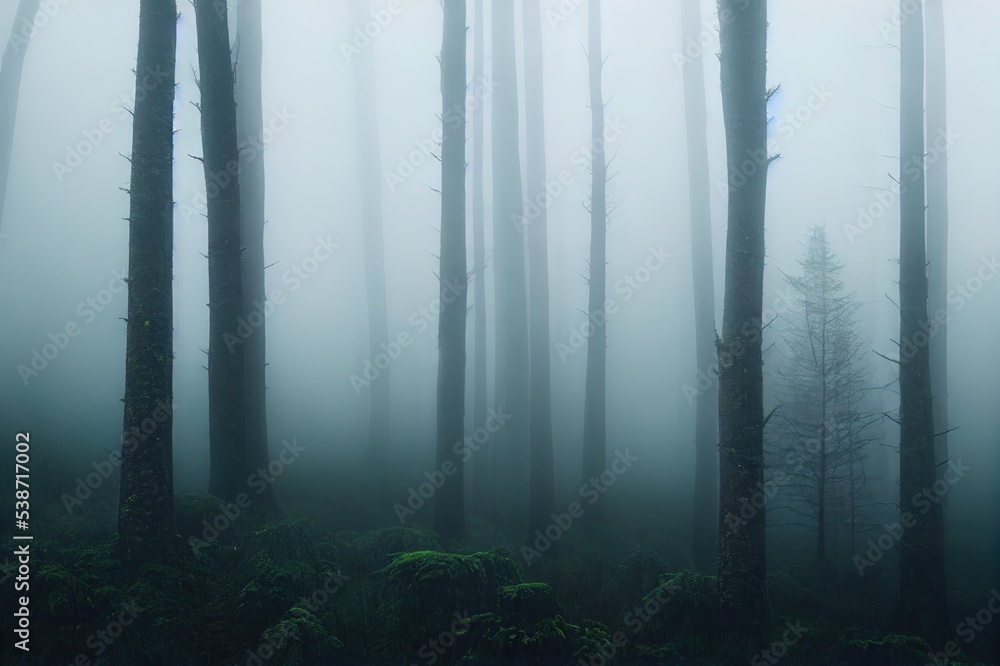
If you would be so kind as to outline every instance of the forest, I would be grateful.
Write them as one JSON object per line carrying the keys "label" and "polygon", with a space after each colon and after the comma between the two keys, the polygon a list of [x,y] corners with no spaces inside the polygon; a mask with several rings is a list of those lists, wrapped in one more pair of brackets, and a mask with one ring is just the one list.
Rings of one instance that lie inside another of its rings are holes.
{"label": "forest", "polygon": [[0,525],[1,664],[33,666],[652,666],[682,664],[945,666],[1000,665],[1000,374],[999,321],[1000,165],[985,148],[1000,144],[990,77],[1000,5],[990,0],[134,0],[5,0],[0,12],[0,456],[9,476],[0,495],[15,515]]}

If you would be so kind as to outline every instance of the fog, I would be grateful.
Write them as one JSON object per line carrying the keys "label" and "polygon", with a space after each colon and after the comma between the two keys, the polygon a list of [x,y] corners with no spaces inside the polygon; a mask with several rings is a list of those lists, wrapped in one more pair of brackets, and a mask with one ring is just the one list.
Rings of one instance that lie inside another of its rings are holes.
{"label": "fog", "polygon": [[[438,263],[440,248],[441,2],[406,0],[369,22],[369,39],[345,2],[265,0],[263,100],[265,131],[268,420],[271,452],[292,439],[305,447],[305,460],[288,478],[319,477],[361,460],[368,426],[366,302],[353,76],[356,52],[375,53],[389,325],[389,340],[405,340],[391,357],[391,458],[415,483],[434,463]],[[43,3],[23,71],[8,197],[0,240],[0,434],[31,430],[34,453],[53,466],[50,494],[55,501],[120,444],[124,379],[128,213],[138,2],[53,0]],[[679,3],[650,0],[609,0],[603,5],[604,85],[612,210],[607,233],[609,310],[607,378],[608,452],[629,449],[642,463],[621,482],[623,497],[638,492],[686,540],[694,462],[694,339],[691,248],[682,76],[685,59],[704,53],[717,329],[722,323],[727,189],[715,2],[702,1],[702,43],[682,42]],[[768,83],[779,88],[768,103],[770,164],[767,180],[765,306],[775,307],[773,330],[781,330],[785,273],[798,274],[807,231],[820,223],[845,266],[844,280],[861,305],[860,320],[879,387],[896,379],[896,366],[873,352],[896,357],[899,235],[899,5],[888,0],[772,0],[769,5]],[[1000,144],[1000,128],[993,116],[1000,94],[988,78],[1000,5],[986,0],[947,3],[948,136],[951,313],[949,343],[951,455],[972,469],[949,493],[948,532],[955,563],[973,557],[956,544],[996,538],[983,532],[983,516],[995,514],[1000,463],[996,335],[1000,305],[997,253],[1000,242],[1000,168],[987,147]],[[590,166],[586,4],[577,0],[542,0],[547,174],[553,417],[558,507],[571,498],[580,477],[586,347]],[[181,2],[177,46],[174,250],[174,452],[176,493],[205,493],[208,480],[208,318],[207,239],[193,8]],[[898,433],[887,421],[884,443],[883,497],[889,503],[896,486]],[[484,104],[488,151],[490,94],[469,84],[469,105]],[[893,384],[878,393],[885,412],[896,413],[899,390]],[[487,338],[493,340],[492,265],[487,265]],[[278,479],[275,488],[279,501],[295,502],[294,482]],[[489,159],[486,155],[487,251],[492,245]],[[0,5],[0,30],[10,28],[16,2]],[[369,509],[388,525],[396,523],[392,504]],[[472,381],[465,413],[469,432],[484,424],[472,423]],[[116,483],[95,490],[113,503]],[[772,375],[765,373],[765,390],[773,403]],[[474,327],[468,322],[470,378]]]}

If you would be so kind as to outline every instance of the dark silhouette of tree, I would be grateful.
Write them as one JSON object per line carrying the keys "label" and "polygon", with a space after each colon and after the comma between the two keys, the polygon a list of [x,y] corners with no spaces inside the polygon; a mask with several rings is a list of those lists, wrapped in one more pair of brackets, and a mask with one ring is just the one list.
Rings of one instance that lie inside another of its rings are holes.
{"label": "dark silhouette of tree", "polygon": [[724,620],[733,627],[733,654],[742,660],[760,648],[770,618],[765,573],[765,516],[761,510],[740,524],[740,506],[762,490],[763,478],[763,446],[762,315],[764,252],[764,220],[768,159],[766,144],[767,125],[766,52],[766,1],[746,3],[737,0],[720,0],[720,56],[722,98],[726,136],[728,185],[728,224],[722,337],[717,343],[719,356],[720,476],[720,514],[721,526],[719,576],[720,607]]}
{"label": "dark silhouette of tree", "polygon": [[[136,101],[134,111],[130,183],[128,303],[127,310],[124,412],[118,526],[118,546],[131,572],[161,552],[176,534],[174,519],[172,437],[173,311],[173,133],[177,6],[173,0],[141,0],[139,41],[136,71]],[[151,72],[158,72],[159,83],[150,89],[142,81]]]}
{"label": "dark silhouette of tree", "polygon": [[543,200],[546,185],[543,74],[543,52],[539,0],[524,0],[522,7],[524,30],[524,62],[527,154],[526,164],[528,201],[536,204],[531,210],[537,214],[523,220],[522,228],[527,238],[529,275],[531,404],[530,409],[530,459],[528,541],[534,542],[536,530],[544,531],[555,509],[553,442],[552,428],[548,258],[546,207],[539,203]]}
{"label": "dark silhouette of tree", "polygon": [[[265,209],[265,173],[264,156],[250,146],[261,145],[264,132],[262,89],[263,39],[260,0],[243,0],[237,10],[237,58],[236,73],[238,142],[242,150],[240,175],[240,207],[243,248],[244,319],[248,321],[260,317],[259,325],[253,327],[251,335],[245,339],[246,371],[246,447],[253,469],[266,469],[270,460],[266,410],[266,349],[265,340],[266,318],[262,309],[266,301],[264,241]],[[252,509],[276,512],[277,508],[272,484],[268,483],[256,498]]]}
{"label": "dark silhouette of tree", "polygon": [[[604,130],[605,121],[602,88],[603,65],[601,31],[601,0],[590,0],[588,4],[588,60],[591,118],[592,176],[590,210],[591,231],[588,314],[589,321],[593,323],[589,328],[585,388],[582,479],[586,483],[593,478],[599,478],[606,466],[606,372],[607,340],[605,302],[606,292],[607,165],[605,155]],[[606,517],[606,503],[602,501],[589,508],[587,515],[589,521],[602,522]],[[602,322],[599,326],[592,322]]]}
{"label": "dark silhouette of tree", "polygon": [[943,510],[939,502],[930,502],[930,508],[914,509],[913,498],[934,484],[936,478],[930,356],[927,344],[915,344],[928,328],[928,286],[925,238],[924,79],[923,17],[919,10],[908,16],[901,26],[900,157],[901,174],[911,174],[901,192],[899,301],[900,317],[900,488],[901,522],[904,528],[899,543],[900,582],[893,623],[899,630],[931,640],[944,639],[950,632],[945,584],[943,534]]}
{"label": "dark silhouette of tree", "polygon": [[0,229],[3,219],[10,168],[22,72],[31,33],[26,34],[19,32],[23,26],[32,25],[37,13],[40,0],[20,0],[15,14],[13,26],[0,63]]}
{"label": "dark silhouette of tree", "polygon": [[[474,270],[474,313],[473,425],[477,428],[487,420],[487,362],[485,265],[486,261],[485,238],[484,159],[484,99],[473,106],[472,131],[472,223]],[[472,460],[473,476],[473,508],[477,515],[493,519],[495,510],[494,467],[496,446],[492,445],[486,450],[480,450]],[[481,91],[484,83],[485,43],[485,21],[483,0],[476,0],[474,7],[473,47],[474,51],[472,85],[474,91]]]}
{"label": "dark silhouette of tree", "polygon": [[246,358],[243,347],[236,342],[238,321],[243,313],[244,299],[242,260],[240,189],[238,171],[240,156],[237,139],[236,104],[230,55],[227,7],[213,0],[195,0],[201,100],[201,117],[204,169],[206,181],[208,227],[209,321],[208,375],[210,459],[209,493],[230,501],[244,491],[252,460],[246,438]]}
{"label": "dark silhouette of tree", "polygon": [[[375,49],[370,47],[356,54],[355,86],[361,187],[365,280],[367,296],[369,353],[373,361],[389,338],[383,242],[382,200],[381,190],[382,180],[375,86],[377,74]],[[390,368],[386,367],[371,385],[368,440],[366,459],[369,464],[384,462],[389,443],[390,403]],[[356,25],[362,25],[370,18],[367,2],[352,2]]]}
{"label": "dark silhouette of tree", "polygon": [[[931,319],[938,319],[938,328],[929,340],[931,381],[934,404],[933,412],[935,427],[938,433],[935,439],[935,455],[939,479],[948,468],[944,462],[948,460],[948,357],[947,353],[948,325],[937,316],[948,312],[948,185],[948,145],[941,143],[947,135],[946,57],[943,0],[927,0],[925,9],[926,17],[926,137],[928,149],[935,147],[926,164],[927,200],[927,247],[929,255],[929,312]],[[946,503],[947,496],[943,496],[942,503]]]}
{"label": "dark silhouette of tree", "polygon": [[[706,117],[706,105],[703,61],[700,53],[693,60],[684,64],[683,71],[691,233],[696,350],[695,359],[698,371],[708,373],[715,360],[715,309]],[[695,567],[702,572],[711,569],[718,550],[718,387],[713,380],[707,388],[696,396],[694,499],[693,506],[692,558]],[[689,39],[697,40],[702,28],[699,0],[684,0],[682,4],[682,35],[686,44]]]}
{"label": "dark silhouette of tree", "polygon": [[466,0],[444,0],[444,25],[441,57],[443,114],[442,161],[442,201],[440,279],[441,314],[439,320],[439,363],[437,389],[437,467],[449,478],[436,494],[434,509],[434,530],[458,539],[464,534],[464,466],[456,444],[463,442],[466,357],[467,279],[465,212],[465,166]]}
{"label": "dark silhouette of tree", "polygon": [[529,349],[524,237],[521,229],[523,200],[519,146],[519,111],[516,67],[514,2],[492,2],[492,77],[496,90],[492,97],[493,216],[496,320],[495,403],[511,416],[502,431],[493,436],[498,449],[497,483],[505,489],[503,511],[499,518],[510,525],[523,529],[528,490],[527,478],[529,431]]}

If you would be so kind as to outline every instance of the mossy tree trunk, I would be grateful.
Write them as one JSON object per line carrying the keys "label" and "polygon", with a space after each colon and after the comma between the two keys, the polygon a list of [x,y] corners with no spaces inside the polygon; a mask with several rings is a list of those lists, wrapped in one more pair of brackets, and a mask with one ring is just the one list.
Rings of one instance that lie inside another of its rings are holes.
{"label": "mossy tree trunk", "polygon": [[[472,223],[474,270],[474,316],[473,427],[480,427],[487,419],[487,359],[485,266],[486,262],[485,239],[484,166],[484,99],[472,107]],[[473,508],[477,515],[488,518],[494,518],[494,493],[493,478],[496,446],[490,445],[487,449],[478,451],[472,461],[473,479]],[[474,45],[472,88],[476,94],[483,89],[485,54],[485,21],[483,0],[475,0],[473,37]]]}
{"label": "mossy tree trunk", "polygon": [[[369,47],[354,56],[356,68],[355,73],[356,106],[361,188],[365,282],[367,297],[369,354],[373,363],[383,344],[389,344],[386,283],[384,260],[381,186],[382,181],[375,87],[377,74],[374,48]],[[390,435],[390,368],[386,367],[370,386],[370,399],[368,441],[365,457],[369,464],[376,465],[385,461]],[[368,2],[351,2],[355,15],[355,25],[362,25],[370,18]]]}
{"label": "mossy tree trunk", "polygon": [[238,322],[244,307],[243,289],[240,190],[238,174],[239,157],[233,73],[231,67],[227,7],[213,0],[195,0],[200,79],[203,161],[206,180],[208,217],[209,309],[209,339],[208,362],[210,460],[209,493],[230,501],[247,489],[247,479],[252,460],[246,441],[246,357],[238,336]]}
{"label": "mossy tree trunk", "polygon": [[543,76],[543,49],[539,0],[524,0],[522,7],[524,30],[524,59],[527,159],[527,200],[537,206],[537,212],[522,225],[528,241],[528,256],[530,319],[530,452],[528,542],[532,544],[536,540],[535,531],[545,531],[555,509],[553,442],[552,433],[548,257],[546,208],[544,204],[546,183]]}
{"label": "mossy tree trunk", "polygon": [[898,630],[932,640],[944,640],[950,632],[945,584],[943,535],[943,509],[939,502],[931,502],[928,510],[914,508],[913,498],[934,485],[936,479],[930,355],[927,345],[915,344],[928,326],[928,290],[925,229],[924,96],[923,14],[917,10],[901,26],[900,159],[901,179],[905,184],[901,191],[899,304],[900,312],[900,491],[901,521],[905,528],[899,541],[900,584],[893,620]]}
{"label": "mossy tree trunk", "polygon": [[[714,362],[715,317],[711,218],[706,118],[707,114],[703,62],[700,53],[695,59],[685,62],[683,70],[692,255],[695,338],[697,373],[708,373]],[[698,571],[707,572],[712,568],[718,551],[718,387],[714,380],[695,399],[695,461],[693,506],[692,555],[693,562]],[[697,40],[702,28],[699,0],[682,0],[682,34],[685,44],[690,39]]]}
{"label": "mossy tree trunk", "polygon": [[733,627],[734,650],[747,658],[760,647],[769,621],[765,559],[765,516],[762,510],[742,521],[741,507],[753,501],[763,486],[763,428],[762,318],[764,250],[764,221],[768,156],[766,150],[766,2],[762,0],[745,4],[740,0],[719,0],[721,31],[721,82],[727,153],[727,171],[729,188],[724,309],[722,336],[717,342],[720,365],[720,555],[719,572],[720,606],[725,621]]}
{"label": "mossy tree trunk", "polygon": [[[244,250],[244,319],[254,322],[251,335],[245,340],[246,372],[246,447],[253,469],[267,468],[270,460],[266,410],[266,349],[265,338],[266,320],[264,306],[266,300],[264,242],[265,210],[265,172],[264,155],[252,147],[262,145],[264,133],[262,90],[263,45],[261,0],[243,0],[237,10],[238,55],[236,87],[238,96],[237,115],[238,144],[247,152],[241,154],[240,189],[241,230]],[[277,506],[272,485],[268,484],[256,497],[253,509],[276,513]]]}
{"label": "mossy tree trunk", "polygon": [[[582,477],[585,484],[600,476],[606,466],[606,372],[607,340],[605,302],[606,298],[606,238],[607,216],[606,194],[607,172],[604,137],[604,105],[602,89],[603,64],[601,30],[601,0],[590,0],[588,4],[588,61],[591,115],[592,177],[590,209],[590,235],[588,319],[590,323],[587,345],[587,361],[585,387]],[[606,500],[602,499],[587,509],[587,522],[603,522],[606,516]]]}
{"label": "mossy tree trunk", "polygon": [[29,29],[25,35],[25,29],[33,24],[38,10],[40,0],[20,0],[15,15],[13,26],[0,65],[0,229],[3,219],[12,153],[18,103],[23,66],[31,34]]}
{"label": "mossy tree trunk", "polygon": [[[119,546],[131,569],[158,554],[174,535],[172,433],[173,315],[173,134],[176,37],[176,4],[174,0],[141,0],[139,41],[136,71],[136,101],[134,111],[130,186],[128,288],[123,436],[118,531]],[[156,71],[158,84],[150,88],[143,83]]]}
{"label": "mossy tree trunk", "polygon": [[[444,25],[441,57],[443,110],[440,287],[441,310],[438,335],[439,361],[437,392],[437,467],[447,475],[446,481],[436,494],[434,509],[434,530],[457,539],[464,535],[464,470],[460,445],[463,440],[466,359],[467,275],[465,213],[465,162],[466,0],[444,0]],[[455,467],[450,475],[448,468]]]}
{"label": "mossy tree trunk", "polygon": [[510,528],[523,528],[527,508],[529,451],[529,345],[522,187],[520,157],[518,84],[516,69],[514,1],[492,2],[493,97],[492,123],[494,261],[495,265],[496,323],[495,399],[497,407],[510,414],[510,418],[491,443],[501,456],[497,482],[505,501],[499,518]]}

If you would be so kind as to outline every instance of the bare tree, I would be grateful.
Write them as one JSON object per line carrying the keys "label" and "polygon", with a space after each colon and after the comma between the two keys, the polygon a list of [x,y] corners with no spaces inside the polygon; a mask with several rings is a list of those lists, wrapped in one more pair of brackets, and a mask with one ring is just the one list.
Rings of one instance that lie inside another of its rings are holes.
{"label": "bare tree", "polygon": [[[176,49],[176,3],[172,0],[141,0],[132,144],[129,225],[129,263],[124,410],[118,526],[118,544],[131,571],[161,552],[175,535],[173,495],[172,419],[173,331],[173,156],[174,80]],[[156,86],[139,95],[148,72],[158,72],[162,78]],[[156,424],[150,433],[147,423]]]}

